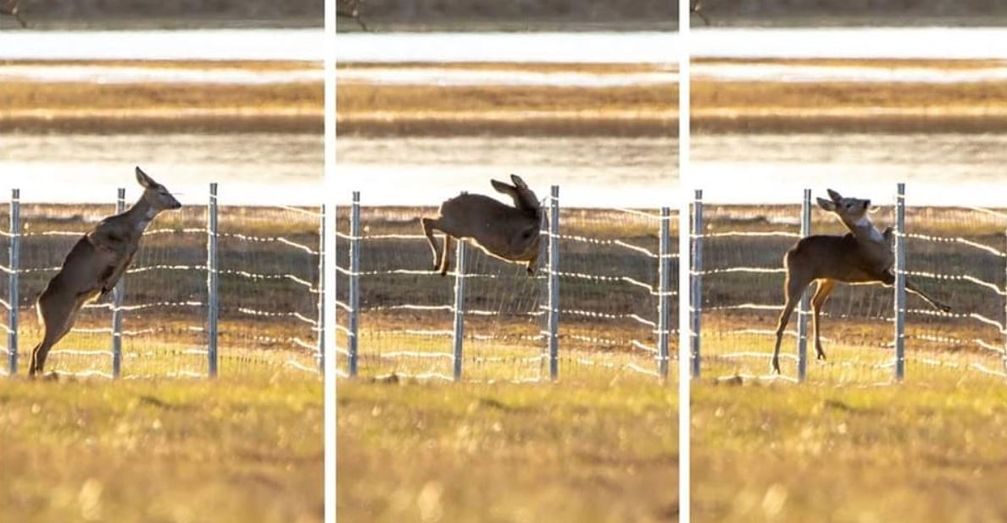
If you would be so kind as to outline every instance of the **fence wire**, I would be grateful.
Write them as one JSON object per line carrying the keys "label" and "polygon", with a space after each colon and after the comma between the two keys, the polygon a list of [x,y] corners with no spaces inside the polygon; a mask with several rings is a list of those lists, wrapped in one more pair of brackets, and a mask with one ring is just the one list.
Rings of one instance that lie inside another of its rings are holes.
{"label": "fence wire", "polygon": [[[123,315],[121,334],[122,349],[121,374],[123,378],[208,376],[210,363],[208,317],[210,308],[208,251],[212,235],[208,220],[210,206],[189,204],[177,211],[163,212],[143,235],[138,253],[122,281],[124,292],[121,304],[117,308],[112,295],[84,307],[73,330],[51,351],[45,369],[62,375],[113,377],[113,312],[117,310]],[[284,369],[314,373],[320,372],[320,238],[322,215],[317,208],[227,206],[224,200],[218,208],[217,259],[219,318],[218,338],[220,372],[232,374],[269,366],[273,370]],[[73,245],[102,219],[117,212],[114,204],[75,205],[21,204],[22,235],[19,277],[19,346],[21,369],[26,368],[33,346],[42,338],[43,330],[34,311],[35,300],[61,266]],[[9,270],[0,279],[3,297],[7,296]],[[0,244],[9,248],[10,236],[0,234]],[[4,211],[4,226],[9,225],[9,212]]]}
{"label": "fence wire", "polygon": [[[657,376],[658,278],[660,213],[636,211],[563,209],[560,213],[560,250],[559,365],[561,378],[583,373],[610,373],[613,369]],[[360,226],[358,369],[363,376],[390,376],[453,380],[454,292],[457,263],[453,252],[451,271],[444,277],[433,271],[433,254],[422,231],[418,217],[436,215],[436,208],[361,207]],[[530,276],[523,265],[504,262],[469,244],[465,269],[463,367],[465,380],[533,382],[549,379],[547,288],[548,274],[547,244],[543,246],[536,273]],[[337,211],[336,254],[336,358],[341,377],[350,374],[351,326],[351,207],[342,205]],[[675,293],[669,291],[670,318],[677,318]],[[671,255],[671,274],[677,274],[677,255]],[[444,235],[437,233],[437,244],[440,249]],[[675,227],[674,216],[667,221]]]}

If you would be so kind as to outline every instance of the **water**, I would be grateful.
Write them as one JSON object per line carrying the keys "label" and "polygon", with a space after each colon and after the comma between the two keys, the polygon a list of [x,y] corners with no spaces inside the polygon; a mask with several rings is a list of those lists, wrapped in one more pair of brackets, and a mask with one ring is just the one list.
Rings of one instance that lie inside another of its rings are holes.
{"label": "water", "polygon": [[323,144],[321,135],[295,134],[251,133],[238,135],[160,133],[146,134],[79,135],[75,134],[3,134],[2,139],[3,158],[0,162],[0,199],[4,199],[12,187],[21,188],[24,201],[39,202],[95,202],[114,201],[116,187],[127,187],[132,199],[140,190],[134,181],[133,168],[138,165],[174,192],[181,193],[181,202],[204,204],[207,200],[209,182],[220,182],[221,204],[319,204],[322,198],[320,191],[323,177]]}
{"label": "water", "polygon": [[320,29],[250,29],[216,30],[41,31],[0,31],[0,59],[69,60],[276,60],[304,60],[321,61],[324,57],[324,31]]}
{"label": "water", "polygon": [[880,204],[890,204],[893,200],[896,182],[907,182],[907,204],[945,206],[968,205],[1003,208],[1007,205],[1003,190],[1004,168],[1007,163],[1007,135],[940,134],[844,134],[743,134],[692,135],[691,170],[696,187],[704,189],[704,199],[711,202],[736,203],[800,203],[802,188],[810,188],[820,194],[828,187],[871,199]]}
{"label": "water", "polygon": [[670,138],[566,138],[562,137],[380,138],[340,137],[337,144],[339,179],[337,201],[346,202],[351,190],[360,190],[365,205],[434,205],[463,191],[497,195],[488,183],[491,178],[504,179],[511,173],[519,174],[542,197],[546,196],[549,185],[560,185],[563,205],[582,207],[630,207],[653,208],[677,205],[679,201],[677,169],[677,140]]}

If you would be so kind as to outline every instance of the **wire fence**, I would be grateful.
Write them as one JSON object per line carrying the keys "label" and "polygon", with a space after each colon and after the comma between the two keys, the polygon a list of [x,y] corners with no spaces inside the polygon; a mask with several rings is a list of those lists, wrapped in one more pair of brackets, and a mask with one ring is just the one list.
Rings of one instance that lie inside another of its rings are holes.
{"label": "wire fence", "polygon": [[459,242],[452,271],[444,278],[432,269],[432,255],[418,217],[435,215],[436,208],[360,207],[358,192],[352,205],[337,209],[336,356],[339,375],[451,380],[533,382],[620,372],[666,380],[670,362],[675,359],[677,339],[671,318],[677,318],[677,253],[672,253],[676,221],[668,208],[658,212],[623,209],[560,209],[558,189],[554,187],[543,221],[538,270],[530,276],[524,266],[502,261],[463,241]]}
{"label": "wire fence", "polygon": [[[890,224],[894,230],[896,261],[894,286],[838,284],[820,315],[821,337],[826,360],[816,360],[810,297],[816,286],[810,286],[784,335],[780,375],[769,371],[778,320],[784,306],[784,254],[803,236],[813,234],[846,234],[845,228],[827,212],[812,212],[810,191],[806,191],[803,205],[749,206],[710,204],[699,191],[691,207],[693,265],[689,274],[693,288],[691,348],[693,376],[709,375],[719,379],[748,379],[873,384],[901,381],[903,376],[923,380],[952,375],[956,380],[964,376],[1004,376],[1007,263],[1005,249],[1007,214],[988,209],[959,207],[906,207],[899,193],[870,216],[879,230]],[[911,293],[906,294],[905,279],[952,307],[952,312],[942,312]]]}
{"label": "wire fence", "polygon": [[[258,369],[291,369],[316,374],[321,372],[324,332],[322,309],[322,226],[325,208],[231,206],[218,199],[216,183],[211,185],[206,205],[187,205],[178,211],[163,212],[145,233],[134,261],[110,297],[84,307],[73,329],[51,352],[45,369],[64,376],[122,378],[217,376],[218,372],[232,374]],[[14,374],[44,333],[34,310],[36,298],[62,266],[63,259],[77,241],[103,218],[126,209],[125,191],[120,188],[117,203],[104,205],[60,205],[19,202],[17,190],[5,217],[7,227],[0,237],[9,256],[2,269],[7,338],[7,374]]]}

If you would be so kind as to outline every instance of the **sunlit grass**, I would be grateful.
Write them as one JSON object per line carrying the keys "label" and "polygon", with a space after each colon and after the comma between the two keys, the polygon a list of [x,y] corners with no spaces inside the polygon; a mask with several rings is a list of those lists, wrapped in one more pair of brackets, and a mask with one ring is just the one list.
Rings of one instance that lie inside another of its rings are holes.
{"label": "sunlit grass", "polygon": [[677,401],[674,388],[653,382],[609,376],[598,379],[553,385],[473,384],[397,384],[341,381],[338,386],[338,475],[337,508],[340,521],[462,521],[653,522],[678,519],[677,474],[678,460]]}
{"label": "sunlit grass", "polygon": [[0,437],[5,442],[0,456],[6,485],[0,492],[5,520],[29,522],[66,521],[131,521],[310,522],[323,520],[323,397],[320,379],[288,378],[269,371],[237,380],[144,380],[140,381],[70,380],[50,381],[0,380]]}

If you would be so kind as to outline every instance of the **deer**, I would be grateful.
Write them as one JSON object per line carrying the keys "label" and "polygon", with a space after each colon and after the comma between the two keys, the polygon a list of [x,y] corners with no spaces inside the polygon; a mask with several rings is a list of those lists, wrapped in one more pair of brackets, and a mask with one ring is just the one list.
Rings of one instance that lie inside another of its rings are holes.
{"label": "deer", "polygon": [[136,166],[135,173],[137,181],[143,189],[143,193],[137,202],[127,211],[104,219],[79,239],[66,257],[60,270],[49,282],[37,299],[36,308],[41,323],[44,327],[43,339],[32,350],[28,373],[31,378],[43,372],[46,358],[50,350],[70,332],[81,309],[87,304],[101,300],[110,294],[131,264],[146,228],[163,211],[180,209],[182,204],[164,187]]}
{"label": "deer", "polygon": [[364,1],[362,0],[337,0],[337,18],[347,18],[356,22],[361,28],[365,32],[369,31],[368,26],[362,21],[360,8]]}
{"label": "deer", "polygon": [[[464,193],[441,203],[437,217],[420,219],[423,230],[433,254],[433,270],[445,276],[449,269],[452,240],[470,238],[487,254],[509,262],[523,262],[529,275],[534,275],[539,251],[542,211],[540,203],[535,194],[519,176],[510,174],[512,185],[496,180],[490,180],[494,190],[512,197],[513,207],[485,195]],[[434,233],[435,229],[444,233],[443,249],[438,251]]]}
{"label": "deer", "polygon": [[20,0],[6,0],[4,3],[0,4],[0,15],[12,16],[20,24],[22,28],[27,28],[27,23],[20,15]]}
{"label": "deer", "polygon": [[[813,309],[813,321],[816,355],[817,360],[826,360],[820,337],[820,312],[838,282],[850,284],[880,284],[890,287],[896,279],[892,270],[895,260],[891,245],[893,234],[892,228],[888,227],[881,233],[867,216],[871,208],[871,200],[844,197],[836,191],[828,189],[829,199],[817,198],[818,205],[824,210],[835,215],[849,231],[845,236],[831,235],[811,235],[800,240],[785,254],[784,261],[786,280],[784,285],[785,303],[777,324],[775,346],[772,358],[772,368],[775,373],[780,374],[779,359],[780,344],[791,314],[805,290],[813,281],[817,283],[811,302]],[[930,296],[910,280],[906,279],[906,289],[921,298],[934,308],[942,312],[950,312],[951,308]]]}

